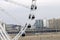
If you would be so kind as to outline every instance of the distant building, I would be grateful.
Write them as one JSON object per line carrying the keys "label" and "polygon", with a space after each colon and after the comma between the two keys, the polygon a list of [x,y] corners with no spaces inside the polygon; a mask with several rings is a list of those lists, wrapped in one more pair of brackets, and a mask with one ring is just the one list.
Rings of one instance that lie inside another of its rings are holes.
{"label": "distant building", "polygon": [[56,22],[57,29],[60,29],[60,19],[57,19]]}
{"label": "distant building", "polygon": [[55,19],[54,17],[53,19],[49,19],[48,21],[49,25],[49,28],[58,29],[60,29],[60,19]]}
{"label": "distant building", "polygon": [[48,27],[47,28],[49,27],[48,23],[48,19],[44,19],[43,21],[44,27]]}
{"label": "distant building", "polygon": [[18,33],[20,31],[21,27],[20,25],[8,24],[7,23],[5,27],[7,32],[10,33]]}
{"label": "distant building", "polygon": [[42,28],[43,26],[43,20],[36,20],[34,26],[36,26],[36,28]]}

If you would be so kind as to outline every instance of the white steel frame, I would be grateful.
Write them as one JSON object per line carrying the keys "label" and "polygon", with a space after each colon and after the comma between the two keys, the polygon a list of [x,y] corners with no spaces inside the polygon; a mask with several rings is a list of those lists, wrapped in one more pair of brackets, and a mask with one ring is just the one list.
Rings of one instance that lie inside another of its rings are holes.
{"label": "white steel frame", "polygon": [[[24,26],[21,30],[22,31],[18,31],[20,32],[12,39],[10,39],[10,37],[6,31],[5,28],[5,24],[3,25],[1,25],[3,23],[0,23],[0,32],[0,36],[2,40],[18,40],[19,37],[26,31],[27,27],[27,25]],[[25,8],[29,8],[30,10],[31,13],[32,11],[31,15],[33,13],[34,15],[34,10],[32,10],[28,7],[24,5],[20,4],[17,3],[12,1],[6,0],[4,0],[18,5],[24,6]],[[27,21],[28,25],[32,20],[29,20],[29,23]],[[36,5],[36,0],[35,1],[34,5]],[[1,10],[4,11],[4,10],[5,9]],[[32,3],[33,5],[33,2]],[[9,15],[10,15],[10,14],[9,13]]]}

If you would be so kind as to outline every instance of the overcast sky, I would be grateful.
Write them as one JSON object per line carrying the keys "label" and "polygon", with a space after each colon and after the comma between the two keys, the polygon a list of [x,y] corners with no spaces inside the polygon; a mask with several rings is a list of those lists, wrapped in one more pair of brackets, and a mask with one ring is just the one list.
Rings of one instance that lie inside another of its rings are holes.
{"label": "overcast sky", "polygon": [[[13,24],[17,23],[15,24],[21,24],[21,25],[25,24],[28,18],[28,16],[30,13],[30,9],[28,9],[24,7],[11,3],[3,1],[5,0],[0,0],[0,7],[2,7],[2,8],[6,10],[4,11],[5,12],[1,11],[1,8],[0,9],[0,20],[2,20],[7,23]],[[38,10],[37,8],[36,13],[35,16],[36,14],[36,19],[41,19],[54,18],[60,18],[60,0],[37,0],[37,4]],[[18,3],[23,4],[27,6],[30,6],[31,4],[31,0],[12,0]],[[11,16],[4,14],[7,13],[8,13],[15,17],[19,23],[16,22],[16,20],[14,20]]]}

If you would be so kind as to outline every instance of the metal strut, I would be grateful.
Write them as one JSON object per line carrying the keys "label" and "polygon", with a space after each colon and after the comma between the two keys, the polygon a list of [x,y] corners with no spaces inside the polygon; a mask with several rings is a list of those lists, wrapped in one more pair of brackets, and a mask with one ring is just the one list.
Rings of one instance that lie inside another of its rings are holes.
{"label": "metal strut", "polygon": [[1,40],[10,40],[10,37],[9,37],[4,29],[4,28],[0,23],[0,34],[1,38],[4,38]]}
{"label": "metal strut", "polygon": [[29,6],[27,6],[23,4],[15,2],[11,0],[4,0],[7,2],[14,3],[12,4],[18,5],[24,7],[28,9],[30,9]]}
{"label": "metal strut", "polygon": [[[32,0],[32,5],[31,5],[31,8],[29,8],[30,9],[30,13],[28,18],[29,22],[26,22],[25,26],[21,29],[21,31],[19,31],[19,33],[12,40],[18,40],[19,37],[22,36],[23,33],[26,31],[27,28],[31,28],[31,26],[32,26],[30,22],[32,22],[35,19],[35,15],[34,14],[35,14],[35,10],[37,9],[37,6],[36,6],[36,0]],[[6,33],[5,30],[4,31],[0,24],[0,25],[1,30],[3,33],[2,34],[4,34],[5,36],[2,36],[5,37],[6,40],[10,40]],[[17,4],[17,3],[10,1],[11,2]],[[24,6],[24,7],[26,7]],[[8,0],[7,0],[8,1]],[[20,5],[20,4],[19,4]],[[1,36],[1,35],[0,35]],[[2,38],[2,37],[1,37]]]}

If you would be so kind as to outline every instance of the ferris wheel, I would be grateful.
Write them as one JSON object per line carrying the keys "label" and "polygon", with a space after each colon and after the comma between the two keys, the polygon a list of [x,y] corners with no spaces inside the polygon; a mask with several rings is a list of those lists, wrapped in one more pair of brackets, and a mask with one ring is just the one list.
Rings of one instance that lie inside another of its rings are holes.
{"label": "ferris wheel", "polygon": [[[38,0],[32,0],[32,5],[31,3],[30,8],[29,7],[22,4],[17,3],[11,0],[6,0],[4,1],[9,2],[17,5],[22,6],[29,9],[30,9],[30,14],[29,15],[27,20],[29,20],[29,22],[26,22],[24,27],[21,28],[21,32],[20,30],[19,33],[11,40],[19,40],[17,39],[21,36],[25,37],[23,36],[25,36],[25,32],[27,28],[31,28],[32,26],[31,21],[32,23],[34,19],[35,21],[36,17],[34,14],[36,13],[37,8],[36,1]],[[8,13],[6,13],[9,17],[9,15],[16,20],[18,22],[16,19],[16,18],[13,17],[15,16],[13,16]],[[6,40],[10,40],[12,39],[8,39],[10,38],[7,36],[6,36],[7,37]],[[7,35],[4,31],[6,30],[3,30],[4,34]],[[4,8],[2,11],[5,12]],[[4,29],[2,26],[1,29]]]}

